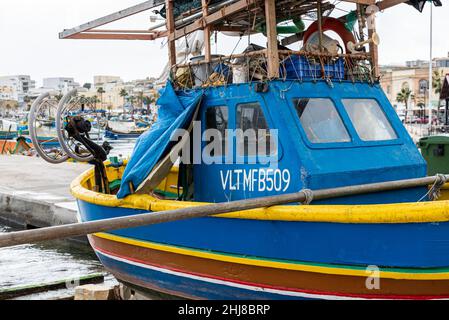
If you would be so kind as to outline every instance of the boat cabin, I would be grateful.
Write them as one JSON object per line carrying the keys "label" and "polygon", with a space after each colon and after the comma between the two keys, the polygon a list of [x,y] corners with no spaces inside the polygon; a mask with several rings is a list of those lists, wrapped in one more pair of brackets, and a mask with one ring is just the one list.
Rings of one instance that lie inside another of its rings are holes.
{"label": "boat cabin", "polygon": [[[216,129],[222,132],[222,152],[209,157],[204,151],[209,142],[202,141],[203,155],[202,163],[193,166],[194,180],[194,201],[219,202],[294,192],[303,189],[316,190],[344,186],[422,177],[426,175],[426,164],[387,98],[378,84],[339,82],[331,86],[325,81],[312,82],[272,81],[263,92],[258,92],[254,84],[229,85],[224,93],[223,88],[208,88],[200,111],[203,136],[206,129]],[[225,130],[252,130],[269,135],[271,130],[277,130],[277,144],[264,148],[267,152],[257,153],[259,139],[255,135],[246,138],[243,144],[237,143],[238,137],[225,135]],[[382,202],[417,201],[426,191],[419,188],[414,191],[409,190],[382,195]],[[377,203],[379,195],[333,200],[332,203]]]}
{"label": "boat cabin", "polygon": [[[426,164],[379,85],[378,45],[379,37],[376,32],[375,13],[407,1],[348,0],[337,3],[325,0],[307,1],[244,0],[206,1],[167,0],[163,1],[151,1],[119,14],[123,17],[160,5],[158,12],[166,21],[145,31],[93,30],[108,21],[107,17],[62,33],[61,38],[148,39],[167,38],[169,62],[165,73],[175,96],[162,92],[162,101],[188,100],[190,96],[201,95],[200,102],[182,114],[181,120],[173,116],[170,121],[186,129],[192,121],[199,121],[200,130],[194,131],[191,142],[201,161],[180,162],[179,178],[180,199],[213,203],[294,192],[304,189],[313,190],[422,177],[426,176]],[[166,156],[173,143],[164,142],[157,136],[147,139],[148,146],[136,147],[136,156],[152,160],[144,164],[140,158],[130,163],[137,170],[127,168],[124,175],[131,179],[121,183],[132,193],[140,188],[155,169],[155,153],[148,153],[150,148],[158,145],[161,157]],[[425,187],[384,193],[329,200],[324,203],[371,203],[412,202],[420,200],[427,192]],[[230,55],[212,54],[212,40],[218,32],[241,39],[248,38],[248,46],[241,52],[234,52]],[[266,35],[266,45],[255,45],[250,41],[253,34]],[[337,7],[341,4],[353,6],[351,10],[343,10]],[[167,104],[159,111],[168,114]]]}

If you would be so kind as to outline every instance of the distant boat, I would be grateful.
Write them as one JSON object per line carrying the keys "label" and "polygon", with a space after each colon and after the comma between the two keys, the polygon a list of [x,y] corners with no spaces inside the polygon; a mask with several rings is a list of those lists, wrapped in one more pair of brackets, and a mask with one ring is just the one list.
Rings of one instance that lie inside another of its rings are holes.
{"label": "distant boat", "polygon": [[[60,144],[57,137],[55,136],[38,136],[37,138],[40,145],[41,145],[44,147],[59,147],[60,145]],[[26,137],[26,142],[29,143],[33,143],[31,139],[31,137]]]}
{"label": "distant boat", "polygon": [[107,138],[116,140],[121,139],[136,138],[149,129],[149,127],[141,127],[137,126],[135,122],[131,120],[117,120],[115,121],[108,121],[108,125],[105,133],[105,137]]}
{"label": "distant boat", "polygon": [[9,131],[0,131],[0,140],[11,140],[17,138],[18,134],[16,131],[11,132]]}

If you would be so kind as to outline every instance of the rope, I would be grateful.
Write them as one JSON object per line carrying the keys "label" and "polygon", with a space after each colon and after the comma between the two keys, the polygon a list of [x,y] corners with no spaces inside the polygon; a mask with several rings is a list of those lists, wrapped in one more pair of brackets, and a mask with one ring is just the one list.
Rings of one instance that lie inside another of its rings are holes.
{"label": "rope", "polygon": [[441,195],[441,188],[443,187],[447,180],[445,175],[441,174],[435,174],[436,178],[434,183],[427,193],[417,201],[420,202],[426,198],[428,195],[429,200],[434,201],[438,199]]}
{"label": "rope", "polygon": [[302,192],[305,196],[305,200],[300,203],[303,205],[310,205],[310,204],[314,199],[314,194],[312,190],[308,189],[303,189]]}
{"label": "rope", "polygon": [[429,196],[430,200],[434,201],[438,199],[441,195],[441,189],[446,182],[446,176],[442,174],[438,174],[437,173],[435,182],[434,184],[429,191]]}

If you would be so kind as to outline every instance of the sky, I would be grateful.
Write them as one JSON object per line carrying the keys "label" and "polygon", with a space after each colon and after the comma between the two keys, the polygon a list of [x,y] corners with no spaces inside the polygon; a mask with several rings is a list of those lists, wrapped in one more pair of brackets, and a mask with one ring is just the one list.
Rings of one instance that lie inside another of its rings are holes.
{"label": "sky", "polygon": [[[159,76],[167,60],[165,40],[147,41],[64,40],[58,39],[58,33],[62,31],[144,1],[141,0],[0,0],[0,75],[27,74],[37,81],[37,85],[41,86],[43,77],[74,77],[79,83],[92,82],[94,75],[119,75],[126,81]],[[381,41],[379,52],[381,64],[404,64],[406,60],[429,59],[429,8],[428,4],[422,14],[411,7],[404,4],[378,14],[377,21],[378,31]],[[444,7],[434,8],[434,26],[433,49],[435,57],[447,56],[449,49],[449,0],[442,0]],[[150,26],[149,11],[110,25],[110,28],[144,29]],[[220,37],[219,47],[213,46],[213,52],[223,53],[238,52],[248,44],[248,39],[242,39],[238,44],[238,38]],[[250,41],[260,44],[264,44],[264,37],[254,35]]]}

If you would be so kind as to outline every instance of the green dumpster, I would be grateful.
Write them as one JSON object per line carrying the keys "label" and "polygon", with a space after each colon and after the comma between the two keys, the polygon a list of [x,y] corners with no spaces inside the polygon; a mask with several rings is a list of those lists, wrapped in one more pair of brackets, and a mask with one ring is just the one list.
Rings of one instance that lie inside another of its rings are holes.
{"label": "green dumpster", "polygon": [[445,174],[449,174],[449,136],[430,136],[428,137],[421,138],[418,144],[422,154],[427,163],[428,167],[427,171],[428,175],[434,175],[438,173]]}

